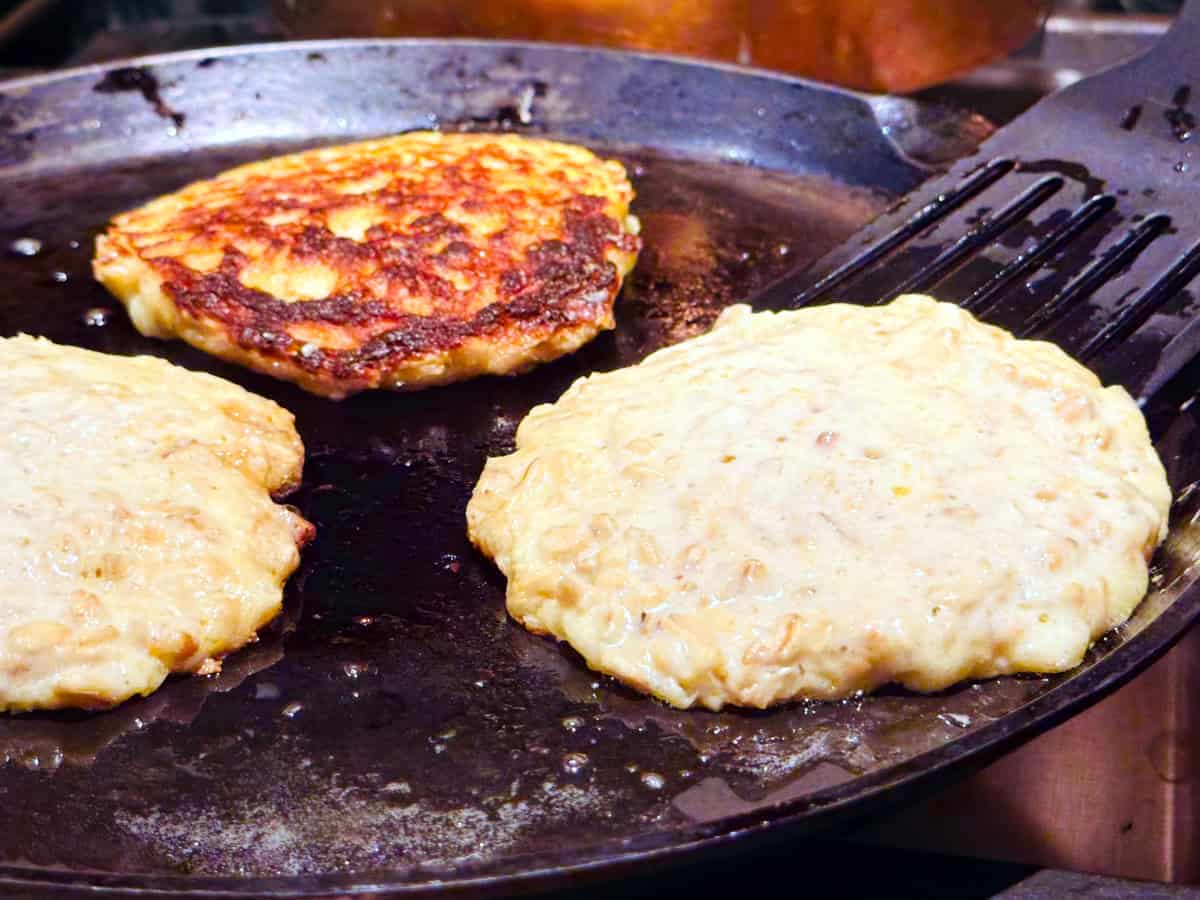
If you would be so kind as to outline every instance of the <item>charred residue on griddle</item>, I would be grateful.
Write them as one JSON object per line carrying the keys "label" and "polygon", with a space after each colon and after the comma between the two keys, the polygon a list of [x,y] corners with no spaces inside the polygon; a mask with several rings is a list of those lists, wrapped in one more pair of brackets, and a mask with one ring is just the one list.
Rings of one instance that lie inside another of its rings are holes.
{"label": "charred residue on griddle", "polygon": [[121,93],[135,91],[141,94],[158,115],[173,122],[176,127],[182,127],[186,119],[186,115],[170,108],[161,97],[159,81],[147,67],[124,67],[111,70],[93,87],[94,91],[101,93]]}
{"label": "charred residue on griddle", "polygon": [[534,125],[534,101],[545,97],[548,91],[548,85],[543,81],[536,80],[523,85],[515,102],[499,105],[494,113],[478,116],[471,116],[467,120],[470,124],[487,128],[497,128],[503,131]]}
{"label": "charred residue on griddle", "polygon": [[0,145],[0,166],[13,165],[27,160],[34,151],[33,145],[38,137],[37,117],[30,115],[31,111],[21,99],[0,92],[0,133],[5,139]]}
{"label": "charred residue on griddle", "polygon": [[1196,127],[1196,118],[1187,108],[1190,101],[1191,93],[1191,85],[1181,85],[1176,90],[1172,98],[1172,105],[1165,110],[1163,114],[1175,138],[1181,142],[1189,141]]}
{"label": "charred residue on griddle", "polygon": [[1134,130],[1140,118],[1143,108],[1141,104],[1137,104],[1127,109],[1120,122],[1120,126],[1123,130],[1130,131]]}
{"label": "charred residue on griddle", "polygon": [[494,121],[502,128],[507,129],[528,123],[522,118],[521,113],[517,106],[512,104],[499,107],[494,116]]}

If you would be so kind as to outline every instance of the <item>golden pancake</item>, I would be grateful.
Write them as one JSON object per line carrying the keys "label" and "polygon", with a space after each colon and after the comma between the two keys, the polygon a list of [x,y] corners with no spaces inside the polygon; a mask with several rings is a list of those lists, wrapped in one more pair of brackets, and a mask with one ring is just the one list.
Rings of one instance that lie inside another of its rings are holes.
{"label": "golden pancake", "polygon": [[619,162],[601,160],[585,148],[518,135],[418,133],[313,150],[241,166],[116,217],[95,245],[94,274],[126,307],[139,332],[158,338],[179,337],[201,349],[336,399],[369,388],[415,389],[485,374],[515,373],[572,351],[613,325],[612,305],[639,248],[636,220],[628,213],[633,191]]}

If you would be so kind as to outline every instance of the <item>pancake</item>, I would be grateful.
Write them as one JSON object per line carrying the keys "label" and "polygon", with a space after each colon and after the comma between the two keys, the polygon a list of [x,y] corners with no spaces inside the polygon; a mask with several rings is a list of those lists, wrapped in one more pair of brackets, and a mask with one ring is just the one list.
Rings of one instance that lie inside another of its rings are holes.
{"label": "pancake", "polygon": [[370,388],[416,389],[486,374],[516,373],[575,350],[602,330],[613,328],[613,302],[640,246],[629,205],[634,194],[622,166],[578,146],[512,135],[418,133],[314,150],[244,165],[117,216],[96,243],[93,274],[123,303],[140,333],[157,338],[178,337],[203,350],[335,399]]}
{"label": "pancake", "polygon": [[1166,533],[1170,490],[1139,410],[1122,387],[1103,388],[1095,376],[1050,343],[1022,340],[928,297],[907,296],[881,307],[834,305],[789,312],[751,314],[746,306],[727,309],[711,333],[653,354],[637,366],[580,379],[555,403],[534,408],[517,430],[515,453],[488,460],[466,511],[471,539],[508,576],[507,609],[525,628],[570,642],[590,666],[679,707],[768,706],[796,698],[837,699],[893,682],[919,692],[937,691],[962,680],[1020,672],[1059,672],[1077,665],[1093,640],[1129,617],[1148,589],[1148,560]]}
{"label": "pancake", "polygon": [[282,584],[299,563],[298,546],[311,536],[312,526],[291,509],[270,498],[299,484],[304,451],[290,414],[275,404],[210,375],[189,372],[158,359],[116,357],[24,336],[0,340],[0,467],[7,476],[0,502],[0,710],[76,707],[98,709],[156,689],[170,672],[212,673],[220,668],[220,657],[255,639],[256,632],[281,611]]}

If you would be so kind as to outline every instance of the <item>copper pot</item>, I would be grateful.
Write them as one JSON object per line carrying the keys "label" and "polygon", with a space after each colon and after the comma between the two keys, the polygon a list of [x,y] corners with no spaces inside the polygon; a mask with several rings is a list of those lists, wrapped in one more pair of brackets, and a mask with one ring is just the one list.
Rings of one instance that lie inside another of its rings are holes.
{"label": "copper pot", "polygon": [[284,28],[295,37],[374,36],[474,36],[590,44],[686,54],[763,66],[864,90],[906,92],[935,84],[1013,51],[1033,34],[1049,6],[1049,0],[635,0],[384,0],[274,0],[275,11]]}

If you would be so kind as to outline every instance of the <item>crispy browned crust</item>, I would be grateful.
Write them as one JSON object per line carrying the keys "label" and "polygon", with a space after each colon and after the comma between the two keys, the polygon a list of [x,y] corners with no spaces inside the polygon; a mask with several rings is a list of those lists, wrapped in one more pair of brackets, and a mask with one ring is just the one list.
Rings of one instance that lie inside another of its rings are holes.
{"label": "crispy browned crust", "polygon": [[612,304],[640,246],[627,212],[633,194],[622,167],[577,147],[513,136],[418,134],[318,150],[243,166],[117,217],[97,243],[95,273],[128,307],[140,331],[157,336],[175,335],[218,355],[337,397],[369,387],[419,387],[488,372],[516,371],[573,349],[612,323]]}

